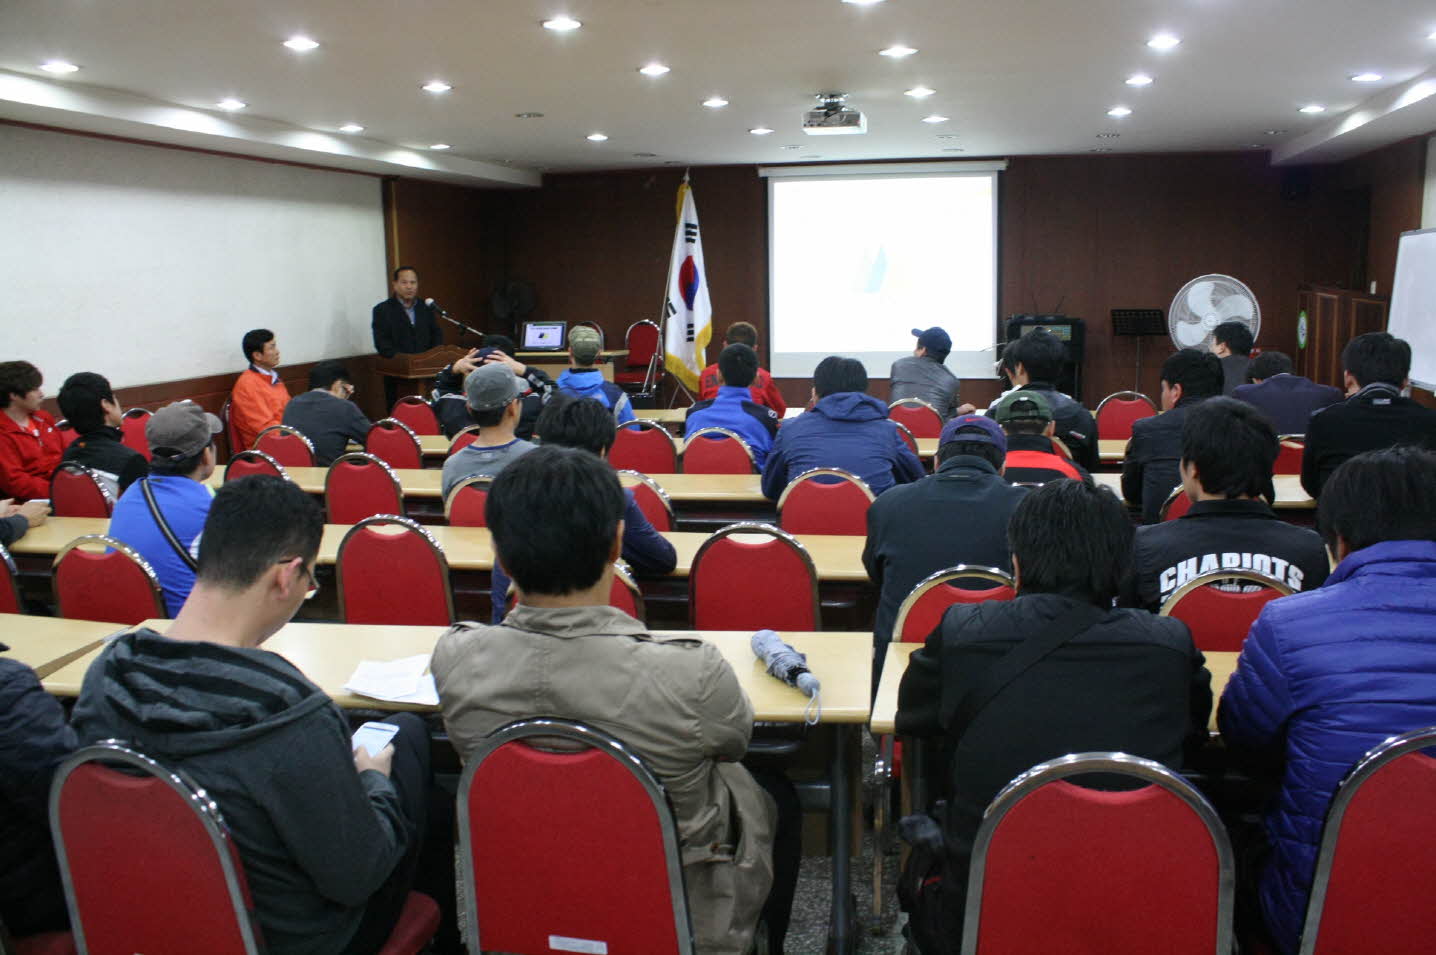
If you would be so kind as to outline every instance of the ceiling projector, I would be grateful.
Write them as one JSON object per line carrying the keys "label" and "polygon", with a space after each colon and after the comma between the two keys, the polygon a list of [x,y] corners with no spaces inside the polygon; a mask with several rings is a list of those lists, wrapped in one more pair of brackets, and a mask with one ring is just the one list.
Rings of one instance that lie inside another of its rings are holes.
{"label": "ceiling projector", "polygon": [[860,111],[844,105],[846,94],[839,92],[824,92],[816,94],[821,106],[803,113],[802,129],[804,133],[811,135],[829,135],[862,134],[866,132],[866,118]]}

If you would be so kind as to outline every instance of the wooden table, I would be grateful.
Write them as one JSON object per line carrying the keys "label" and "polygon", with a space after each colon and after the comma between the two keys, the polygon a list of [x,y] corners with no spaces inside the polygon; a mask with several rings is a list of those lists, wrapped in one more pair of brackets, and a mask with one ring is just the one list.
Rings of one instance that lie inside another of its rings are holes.
{"label": "wooden table", "polygon": [[1098,458],[1103,463],[1121,463],[1124,459],[1127,440],[1123,439],[1098,439]]}
{"label": "wooden table", "polygon": [[[1275,510],[1313,510],[1316,506],[1315,500],[1309,496],[1301,486],[1299,475],[1289,474],[1279,474],[1273,476],[1273,482],[1276,493],[1276,500],[1273,505]],[[1122,493],[1121,486],[1121,475],[1117,473],[1097,473],[1092,475],[1094,481],[1109,488],[1120,497]]]}
{"label": "wooden table", "polygon": [[99,622],[14,614],[0,614],[0,640],[10,648],[3,655],[30,666],[42,679],[78,659],[91,657],[107,635],[128,629],[128,624]]}
{"label": "wooden table", "polygon": [[653,421],[662,425],[683,424],[686,420],[688,408],[634,408],[634,415],[639,419]]}

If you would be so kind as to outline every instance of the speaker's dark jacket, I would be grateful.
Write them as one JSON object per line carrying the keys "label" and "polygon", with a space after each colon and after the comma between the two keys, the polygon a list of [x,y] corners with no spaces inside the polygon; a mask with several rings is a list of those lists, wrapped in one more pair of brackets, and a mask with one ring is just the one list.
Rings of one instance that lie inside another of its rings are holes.
{"label": "speaker's dark jacket", "polygon": [[1324,484],[1342,462],[1362,452],[1388,448],[1402,444],[1417,445],[1436,450],[1436,412],[1400,395],[1396,387],[1380,382],[1369,384],[1344,401],[1329,406],[1313,414],[1308,422],[1300,483],[1309,495],[1318,496]]}
{"label": "speaker's dark jacket", "polygon": [[391,357],[400,353],[420,353],[442,344],[442,339],[433,310],[422,301],[416,301],[414,306],[415,320],[411,326],[405,310],[396,298],[391,297],[373,307],[371,326],[375,350],[384,357]]}
{"label": "speaker's dark jacket", "polygon": [[1232,396],[1253,405],[1267,414],[1272,420],[1279,434],[1305,434],[1309,418],[1315,411],[1343,400],[1342,392],[1335,387],[1315,383],[1304,377],[1288,373],[1271,376],[1259,383],[1241,385],[1232,392]]}

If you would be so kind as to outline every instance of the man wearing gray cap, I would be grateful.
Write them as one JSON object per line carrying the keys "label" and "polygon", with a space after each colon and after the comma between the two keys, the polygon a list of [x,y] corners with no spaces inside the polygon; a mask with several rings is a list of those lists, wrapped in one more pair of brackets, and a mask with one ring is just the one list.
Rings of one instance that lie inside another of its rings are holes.
{"label": "man wearing gray cap", "polygon": [[188,400],[166,405],[152,415],[146,427],[146,437],[152,453],[149,477],[133,482],[115,504],[108,535],[133,547],[157,573],[169,616],[174,616],[184,603],[194,583],[199,538],[214,495],[207,483],[217,460],[212,438],[223,429],[219,419]]}
{"label": "man wearing gray cap", "polygon": [[491,362],[480,366],[468,374],[464,382],[465,396],[471,416],[480,429],[474,442],[447,458],[442,471],[442,492],[446,500],[453,488],[466,479],[477,476],[493,477],[514,459],[532,450],[536,445],[516,437],[515,432],[521,413],[520,397],[526,386],[505,363]]}
{"label": "man wearing gray cap", "polygon": [[621,426],[635,418],[628,396],[621,387],[605,379],[595,363],[601,352],[602,343],[598,332],[587,326],[576,326],[570,332],[569,338],[571,366],[558,377],[557,386],[559,390],[581,398],[591,398],[600,402],[613,411],[616,423]]}

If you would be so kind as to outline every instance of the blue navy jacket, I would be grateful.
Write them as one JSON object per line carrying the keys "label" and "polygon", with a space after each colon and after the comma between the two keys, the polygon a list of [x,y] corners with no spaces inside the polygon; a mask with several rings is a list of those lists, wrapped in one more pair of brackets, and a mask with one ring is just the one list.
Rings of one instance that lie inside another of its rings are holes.
{"label": "blue navy jacket", "polygon": [[1263,820],[1273,852],[1261,876],[1260,895],[1266,921],[1282,951],[1295,951],[1299,939],[1326,810],[1340,781],[1365,753],[1390,736],[1436,724],[1436,542],[1407,540],[1380,543],[1352,553],[1339,564],[1321,588],[1269,602],[1253,626],[1221,701],[1218,723],[1224,742],[1233,755],[1282,774],[1281,792]]}
{"label": "blue navy jacket", "polygon": [[749,446],[753,453],[755,466],[761,471],[778,428],[778,417],[775,411],[752,401],[749,387],[720,386],[716,397],[695,403],[688,409],[685,419],[685,438],[701,428],[721,427],[737,433]]}
{"label": "blue navy jacket", "polygon": [[1284,372],[1257,383],[1240,385],[1234,389],[1231,396],[1255,406],[1270,417],[1279,434],[1306,434],[1309,417],[1316,411],[1343,400],[1343,393],[1335,387],[1317,384],[1304,377]]}
{"label": "blue navy jacket", "polygon": [[906,445],[888,416],[886,405],[877,398],[859,392],[839,392],[820,399],[812,409],[786,422],[779,431],[763,470],[761,485],[765,497],[776,500],[792,478],[810,469],[824,467],[844,469],[865,481],[874,494],[879,494],[896,484],[912,482],[922,478],[925,472],[920,460]]}

